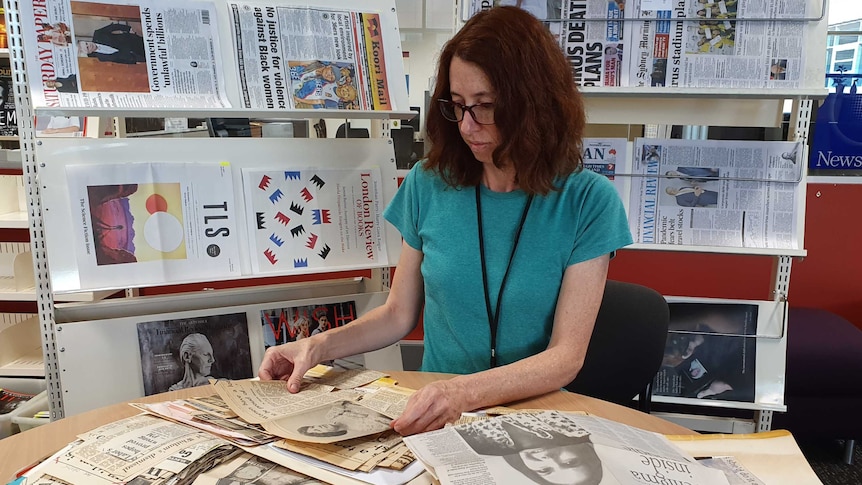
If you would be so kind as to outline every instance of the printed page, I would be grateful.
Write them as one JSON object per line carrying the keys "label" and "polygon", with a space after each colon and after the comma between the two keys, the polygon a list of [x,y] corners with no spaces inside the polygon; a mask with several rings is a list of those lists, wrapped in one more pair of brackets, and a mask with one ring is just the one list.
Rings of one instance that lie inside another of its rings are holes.
{"label": "printed page", "polygon": [[[226,441],[199,430],[149,415],[138,415],[97,428],[79,436],[79,441],[40,469],[41,473],[72,483],[111,483],[124,482],[137,477],[156,476],[165,477],[179,474],[196,459],[205,459],[212,450],[219,457],[226,457],[235,450]],[[192,459],[177,460],[181,456]]]}
{"label": "printed page", "polygon": [[355,393],[355,391],[337,391],[330,394],[320,395],[315,406],[311,404],[290,414],[261,423],[265,430],[278,436],[295,441],[314,443],[330,443],[357,438],[391,430],[391,418],[351,400],[330,400],[340,393]]}
{"label": "printed page", "polygon": [[332,392],[334,388],[330,386],[304,383],[299,393],[291,394],[287,389],[287,383],[283,381],[264,381],[245,380],[241,381],[217,381],[213,383],[213,387],[226,404],[245,421],[254,424],[259,424],[265,421],[301,411],[306,408],[309,402],[319,402],[321,396],[334,395],[323,399],[354,399],[359,395],[354,391],[342,391]]}
{"label": "printed page", "polygon": [[606,176],[612,183],[623,201],[627,201],[629,193],[631,167],[628,151],[628,140],[624,138],[583,138],[583,158],[584,168]]}
{"label": "printed page", "polygon": [[178,2],[165,0],[117,1],[108,3],[62,0],[35,0],[30,8],[21,9],[21,21],[32,102],[34,107],[131,108],[230,108],[224,89],[225,84],[214,3],[207,2]]}
{"label": "printed page", "polygon": [[[627,75],[627,86],[640,86],[743,88],[797,88],[801,86],[804,72],[805,28],[807,22],[791,20],[810,16],[806,0],[630,0],[626,13],[630,19],[648,18],[653,20],[633,20],[626,23],[626,37],[632,50]],[[765,19],[774,18],[781,20],[767,21],[735,22],[737,18]],[[698,18],[679,22],[676,18]]]}
{"label": "printed page", "polygon": [[287,274],[313,272],[317,270],[353,269],[386,266],[388,262],[384,228],[380,169],[332,169],[307,167],[286,169],[281,171],[248,169],[242,169],[253,272],[258,274],[276,272]]}
{"label": "printed page", "polygon": [[70,250],[75,250],[81,289],[114,288],[195,280],[226,278],[240,275],[238,236],[231,170],[229,164],[201,163],[132,163],[68,165],[66,170],[71,212],[75,234],[70,235]]}
{"label": "printed page", "polygon": [[201,474],[195,480],[192,485],[222,485],[226,483],[235,484],[252,483],[248,480],[258,480],[262,484],[307,485],[325,485],[325,483],[289,469],[265,459],[247,453],[243,453],[235,458]]}
{"label": "printed page", "polygon": [[511,414],[403,438],[408,447],[439,479],[443,485],[461,483],[513,484],[541,480],[570,484],[579,478],[587,483],[630,485],[676,481],[709,485],[728,485],[722,471],[707,468],[677,450],[662,436],[599,418],[548,411],[540,414]]}
{"label": "printed page", "polygon": [[625,80],[625,72],[624,65],[628,62],[623,28],[626,5],[626,0],[566,0],[554,2],[543,0],[469,0],[464,3],[465,20],[480,11],[499,6],[517,6],[543,21],[562,49],[572,69],[575,82],[581,86],[622,86]]}
{"label": "printed page", "polygon": [[393,419],[397,418],[403,413],[409,399],[415,392],[415,390],[393,386],[379,386],[372,390],[365,392],[358,403],[368,408],[373,409]]}
{"label": "printed page", "polygon": [[641,139],[635,141],[629,212],[630,229],[636,243],[678,245],[700,245],[734,247],[799,249],[797,211],[801,210],[805,187],[801,182],[804,165],[802,144],[795,142]]}
{"label": "printed page", "polygon": [[364,467],[370,461],[378,464],[390,455],[393,450],[399,457],[402,453],[397,449],[402,443],[402,437],[393,431],[387,431],[372,439],[365,437],[335,442],[327,444],[302,442],[290,440],[283,440],[272,444],[274,446],[307,456],[350,470],[357,470],[370,471],[373,467]]}
{"label": "printed page", "polygon": [[244,108],[267,109],[313,109],[390,110],[395,108],[389,94],[389,83],[384,57],[382,37],[387,30],[378,13],[353,10],[339,10],[297,5],[266,5],[238,2],[229,4]]}

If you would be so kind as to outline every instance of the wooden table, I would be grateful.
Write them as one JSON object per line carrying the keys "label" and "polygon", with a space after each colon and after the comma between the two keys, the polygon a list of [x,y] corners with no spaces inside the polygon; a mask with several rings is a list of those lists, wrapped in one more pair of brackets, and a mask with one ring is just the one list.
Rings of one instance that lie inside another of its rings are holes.
{"label": "wooden table", "polygon": [[[17,471],[55,452],[73,440],[78,434],[117,420],[139,414],[138,410],[125,403],[120,403],[61,419],[0,440],[0,485],[10,482]],[[581,411],[647,430],[667,434],[698,434],[691,430],[633,409],[585,396],[567,392],[554,392],[542,396],[510,404],[510,407],[522,409],[553,409],[565,411]],[[410,372],[392,372],[391,376],[402,386],[417,389],[428,383],[452,376],[445,374]],[[136,402],[157,402],[213,394],[209,386],[169,392],[134,400]]]}

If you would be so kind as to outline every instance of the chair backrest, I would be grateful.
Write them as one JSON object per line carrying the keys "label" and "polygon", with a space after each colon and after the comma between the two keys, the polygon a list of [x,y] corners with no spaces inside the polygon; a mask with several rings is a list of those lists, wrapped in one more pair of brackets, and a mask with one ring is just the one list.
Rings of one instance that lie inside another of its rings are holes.
{"label": "chair backrest", "polygon": [[624,405],[632,406],[635,395],[641,396],[639,409],[648,413],[649,408],[651,384],[662,363],[669,323],[669,307],[664,297],[653,289],[637,284],[608,280],[583,367],[575,380],[565,388],[571,391]]}
{"label": "chair backrest", "polygon": [[354,128],[350,126],[350,123],[342,123],[337,129],[336,134],[336,138],[369,138],[370,136],[369,130],[366,128]]}

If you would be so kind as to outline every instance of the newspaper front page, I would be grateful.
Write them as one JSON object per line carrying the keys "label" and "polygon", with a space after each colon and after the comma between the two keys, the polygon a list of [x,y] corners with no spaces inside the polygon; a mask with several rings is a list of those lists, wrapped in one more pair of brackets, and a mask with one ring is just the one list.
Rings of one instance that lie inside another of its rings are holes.
{"label": "newspaper front page", "polygon": [[282,5],[265,5],[241,2],[229,3],[243,108],[268,109],[327,109],[390,110],[396,109],[390,97],[383,47],[381,17],[378,13]]}
{"label": "newspaper front page", "polygon": [[33,105],[37,107],[128,108],[224,108],[230,107],[224,90],[224,78],[214,4],[209,2],[173,2],[161,0],[97,2],[60,0],[33,0],[31,8],[22,9],[21,18],[27,69]]}
{"label": "newspaper front page", "polygon": [[[748,88],[797,88],[801,86],[804,70],[805,22],[791,19],[807,17],[809,13],[806,0],[629,0],[625,15],[633,20],[626,22],[626,35],[631,52],[627,72],[627,86],[640,86]],[[744,18],[757,19],[775,18],[780,20],[768,21],[736,21]],[[698,19],[680,21],[674,19]]]}
{"label": "newspaper front page", "polygon": [[801,179],[803,166],[801,143],[785,142],[648,139],[639,138],[635,143],[629,215],[630,230],[636,243],[678,245],[697,245],[757,248],[799,249],[797,213],[804,189]]}
{"label": "newspaper front page", "polygon": [[499,6],[518,6],[544,22],[563,50],[570,65],[576,84],[583,86],[623,86],[625,57],[623,21],[627,0],[472,0],[465,3],[468,17],[487,9]]}
{"label": "newspaper front page", "polygon": [[723,472],[704,467],[691,457],[680,451],[662,436],[596,417],[570,415],[551,410],[537,414],[510,414],[407,437],[403,439],[414,454],[443,485],[475,483],[489,484],[554,483],[587,483],[605,485],[631,485],[647,483],[696,483],[701,485],[728,484]]}

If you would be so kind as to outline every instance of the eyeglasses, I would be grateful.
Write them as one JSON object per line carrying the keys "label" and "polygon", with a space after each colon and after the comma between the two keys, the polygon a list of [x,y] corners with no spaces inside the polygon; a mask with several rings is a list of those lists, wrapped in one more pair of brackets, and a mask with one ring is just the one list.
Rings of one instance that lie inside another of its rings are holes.
{"label": "eyeglasses", "polygon": [[479,103],[468,106],[450,100],[438,99],[440,110],[445,119],[454,122],[462,122],[465,112],[469,112],[475,122],[484,125],[490,125],[495,124],[494,113],[494,103],[490,102],[484,103]]}

